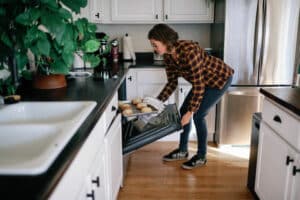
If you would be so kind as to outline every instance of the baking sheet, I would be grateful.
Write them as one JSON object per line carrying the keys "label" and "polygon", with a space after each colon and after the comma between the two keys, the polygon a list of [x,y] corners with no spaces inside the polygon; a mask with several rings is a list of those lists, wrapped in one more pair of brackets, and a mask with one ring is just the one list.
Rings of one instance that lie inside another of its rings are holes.
{"label": "baking sheet", "polygon": [[158,110],[152,106],[148,104],[146,105],[149,107],[153,110],[152,112],[148,112],[144,113],[135,106],[137,105],[132,104],[130,100],[127,100],[123,101],[119,101],[119,103],[129,104],[130,105],[132,110],[133,110],[133,114],[129,115],[125,115],[122,113],[123,116],[128,117],[134,117],[144,115],[146,115],[158,113]]}

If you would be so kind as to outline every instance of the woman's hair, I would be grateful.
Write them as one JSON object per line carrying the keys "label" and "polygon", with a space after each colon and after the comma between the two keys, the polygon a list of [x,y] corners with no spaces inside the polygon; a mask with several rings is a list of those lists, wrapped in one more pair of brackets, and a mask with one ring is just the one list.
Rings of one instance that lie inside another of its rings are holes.
{"label": "woman's hair", "polygon": [[170,51],[174,46],[178,39],[178,33],[176,32],[166,24],[157,24],[149,31],[148,36],[148,40],[153,39],[161,42],[167,46],[167,50]]}

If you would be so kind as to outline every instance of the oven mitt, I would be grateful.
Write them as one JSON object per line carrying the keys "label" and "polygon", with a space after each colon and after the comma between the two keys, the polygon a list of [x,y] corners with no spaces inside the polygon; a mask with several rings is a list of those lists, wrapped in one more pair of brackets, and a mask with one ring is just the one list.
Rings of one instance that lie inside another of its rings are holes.
{"label": "oven mitt", "polygon": [[146,97],[143,99],[143,103],[145,103],[152,106],[153,107],[158,110],[158,113],[161,113],[165,108],[165,106],[163,102],[156,98],[152,97]]}

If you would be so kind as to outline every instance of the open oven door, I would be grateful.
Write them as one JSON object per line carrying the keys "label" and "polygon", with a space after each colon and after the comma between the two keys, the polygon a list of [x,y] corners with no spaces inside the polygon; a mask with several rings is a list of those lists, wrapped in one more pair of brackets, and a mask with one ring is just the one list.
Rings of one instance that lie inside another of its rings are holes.
{"label": "open oven door", "polygon": [[179,113],[176,104],[168,104],[165,108],[161,113],[156,116],[150,118],[146,123],[142,120],[138,118],[137,119],[128,121],[125,117],[122,121],[123,127],[123,156],[130,153],[165,136],[182,130],[180,114]]}

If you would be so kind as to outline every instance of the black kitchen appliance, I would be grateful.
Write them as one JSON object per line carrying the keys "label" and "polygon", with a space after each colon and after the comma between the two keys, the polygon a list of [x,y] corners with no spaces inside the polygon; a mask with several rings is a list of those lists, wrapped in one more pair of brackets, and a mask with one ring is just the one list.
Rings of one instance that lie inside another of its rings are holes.
{"label": "black kitchen appliance", "polygon": [[257,156],[258,146],[259,134],[261,118],[262,118],[260,111],[259,113],[254,113],[252,119],[252,131],[251,136],[250,151],[250,155],[248,173],[248,177],[247,186],[248,188],[251,192],[255,199],[258,199],[258,197],[256,193],[255,192],[255,178],[256,174]]}
{"label": "black kitchen appliance", "polygon": [[[124,182],[127,172],[128,163],[130,162],[130,156],[134,151],[163,137],[176,132],[181,131],[182,127],[181,126],[181,120],[176,104],[168,104],[165,108],[159,115],[150,119],[149,121],[142,129],[137,127],[138,121],[140,119],[129,120],[125,117],[122,117],[122,133],[123,155],[123,176],[122,187],[124,186]],[[122,93],[122,98],[125,98],[126,94]]]}
{"label": "black kitchen appliance", "polygon": [[142,147],[147,144],[149,144],[165,136],[181,130],[182,129],[181,124],[181,120],[176,104],[168,104],[165,108],[161,113],[156,116],[151,118],[142,128],[138,126],[139,122],[139,119],[129,120],[123,116],[122,122],[123,126],[123,155],[126,155]]}

